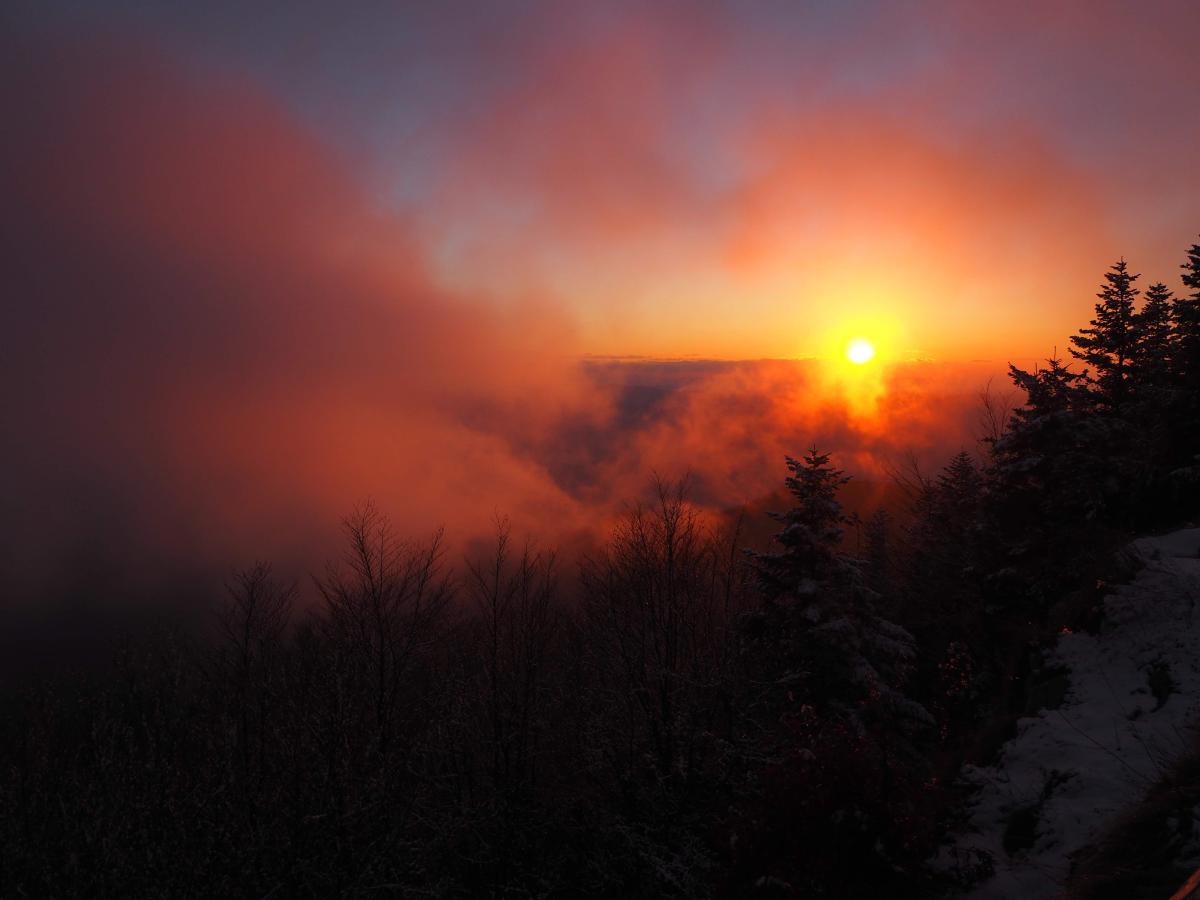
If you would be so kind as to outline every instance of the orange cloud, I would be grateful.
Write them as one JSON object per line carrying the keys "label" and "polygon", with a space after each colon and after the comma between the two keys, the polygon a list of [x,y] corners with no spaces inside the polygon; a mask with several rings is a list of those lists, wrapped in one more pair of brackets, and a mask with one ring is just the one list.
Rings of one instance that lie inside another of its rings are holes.
{"label": "orange cloud", "polygon": [[[554,304],[529,302],[519,288],[509,304],[445,287],[425,252],[426,223],[379,210],[342,161],[251,86],[234,80],[201,84],[145,49],[73,43],[0,52],[0,113],[10,128],[0,149],[1,251],[9,299],[0,312],[0,348],[12,372],[0,389],[14,438],[0,450],[8,501],[1,512],[9,575],[54,572],[63,553],[106,560],[123,572],[145,572],[183,562],[211,573],[260,555],[285,559],[296,569],[318,566],[341,514],[369,496],[392,514],[403,533],[422,533],[444,523],[459,545],[486,531],[498,512],[549,542],[579,543],[602,530],[625,499],[640,494],[653,470],[671,478],[692,472],[699,502],[715,509],[757,500],[781,483],[783,457],[817,443],[860,476],[881,477],[888,461],[911,447],[932,462],[970,443],[978,371],[888,362],[867,404],[813,362],[580,364],[590,332]],[[564,238],[624,234],[671,246],[673,224],[698,202],[682,180],[655,187],[662,169],[647,140],[661,96],[636,117],[629,143],[619,129],[620,108],[599,119],[594,153],[585,136],[560,134],[565,124],[586,122],[566,109],[535,150],[551,164],[544,184],[539,161],[516,180],[541,206],[532,226],[511,235],[513,270],[541,264],[537,243],[561,225]],[[723,196],[714,229],[697,231],[712,272],[755,273],[781,264],[795,204],[830,173],[859,173],[866,159],[838,158],[847,141],[888,131],[847,131],[813,147],[763,126],[756,138],[768,160],[757,180]],[[896,164],[849,199],[829,190],[849,220],[877,209],[888,222],[909,203],[932,192],[925,230],[966,224],[974,201],[1040,208],[1023,175],[978,177],[965,160],[945,189],[933,174],[950,163],[916,136],[896,136]],[[598,44],[575,86],[615,82],[614,106],[658,69],[653,42],[625,30]],[[668,351],[677,328],[687,340],[708,313],[703,298],[695,308],[646,314]],[[500,173],[519,173],[531,138],[486,131]],[[509,108],[532,123],[541,107],[534,101]],[[752,327],[772,332],[785,317],[760,317]],[[573,55],[552,85],[572,83]],[[874,193],[892,183],[886,203]]]}
{"label": "orange cloud", "polygon": [[75,45],[6,58],[3,114],[13,126],[3,149],[5,256],[11,300],[3,312],[4,351],[18,377],[5,380],[5,402],[24,427],[5,464],[18,495],[5,528],[44,550],[123,520],[166,554],[214,555],[287,552],[323,533],[352,504],[370,495],[394,511],[403,530],[485,527],[497,508],[578,517],[575,503],[530,463],[494,446],[487,419],[535,436],[590,389],[576,373],[573,328],[544,308],[517,308],[504,312],[446,293],[430,280],[402,222],[373,209],[336,159],[246,85],[199,86],[153,55]]}
{"label": "orange cloud", "polygon": [[[959,359],[1044,354],[1091,309],[1091,283],[1115,255],[1143,250],[1155,266],[1162,261],[1162,207],[1135,220],[1156,223],[1152,230],[1130,228],[1130,198],[1114,190],[1112,173],[1097,157],[1122,153],[1129,135],[1115,135],[1084,155],[1073,145],[1072,122],[1054,118],[1051,103],[1033,112],[1039,94],[1057,97],[1043,82],[1021,82],[1015,59],[1034,58],[1052,80],[1078,80],[1076,103],[1103,105],[1107,89],[1145,96],[1161,94],[1170,75],[1161,59],[1149,59],[1115,86],[1092,48],[1097,42],[1116,51],[1130,34],[1157,34],[1152,17],[1131,17],[1108,5],[1094,15],[1075,3],[1053,12],[1034,6],[1003,15],[929,3],[927,14],[939,24],[915,35],[921,16],[885,10],[831,48],[804,45],[816,61],[784,68],[758,67],[741,34],[715,7],[627,7],[587,30],[532,29],[496,63],[506,74],[479,115],[458,125],[443,186],[418,226],[430,245],[455,247],[437,275],[491,296],[549,292],[585,322],[585,344],[592,352],[740,357],[818,355],[847,317],[881,319],[911,355]],[[904,69],[893,82],[856,90],[842,83],[888,50],[898,32],[931,46],[929,63]],[[1156,172],[1178,175],[1190,164],[1164,141]],[[1185,81],[1197,68],[1191,60],[1176,70]],[[1028,46],[1039,34],[1056,52]],[[1186,57],[1170,37],[1169,59]]]}

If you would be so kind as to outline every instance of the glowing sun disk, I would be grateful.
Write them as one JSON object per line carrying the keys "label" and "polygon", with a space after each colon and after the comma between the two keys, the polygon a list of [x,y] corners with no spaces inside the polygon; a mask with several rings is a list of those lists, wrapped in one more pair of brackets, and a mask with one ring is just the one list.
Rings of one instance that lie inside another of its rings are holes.
{"label": "glowing sun disk", "polygon": [[846,355],[849,361],[857,365],[862,365],[868,362],[874,357],[876,352],[872,343],[864,338],[855,338],[848,343],[846,350]]}

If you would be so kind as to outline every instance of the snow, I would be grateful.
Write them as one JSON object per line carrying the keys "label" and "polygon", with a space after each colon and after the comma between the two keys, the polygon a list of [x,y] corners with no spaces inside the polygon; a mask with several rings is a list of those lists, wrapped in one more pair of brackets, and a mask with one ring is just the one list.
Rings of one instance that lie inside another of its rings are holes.
{"label": "snow", "polygon": [[[970,856],[972,848],[990,854],[996,874],[966,895],[974,900],[1017,897],[1032,900],[1059,896],[1069,871],[1070,854],[1097,836],[1116,813],[1138,801],[1185,749],[1185,736],[1200,714],[1200,626],[1200,529],[1188,529],[1159,537],[1138,539],[1131,548],[1146,564],[1130,584],[1118,586],[1104,600],[1104,623],[1098,635],[1063,633],[1048,663],[1069,669],[1070,688],[1061,706],[1018,721],[1018,735],[1005,745],[995,767],[966,767],[962,778],[978,788],[970,810],[969,826],[939,858],[945,866]],[[1014,813],[1023,810],[1034,825],[1031,847],[1008,853],[1004,847],[1004,833]],[[1161,704],[1152,687],[1162,696],[1168,682],[1172,691]]]}

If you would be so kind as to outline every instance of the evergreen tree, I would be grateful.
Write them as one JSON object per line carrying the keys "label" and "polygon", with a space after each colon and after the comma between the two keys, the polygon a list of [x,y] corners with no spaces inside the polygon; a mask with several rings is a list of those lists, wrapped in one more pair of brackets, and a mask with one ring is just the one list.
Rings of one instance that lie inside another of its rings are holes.
{"label": "evergreen tree", "polygon": [[1175,332],[1177,345],[1173,369],[1185,388],[1194,392],[1200,385],[1200,244],[1193,244],[1187,252],[1188,260],[1181,265],[1183,272],[1181,279],[1184,285],[1190,289],[1189,293],[1175,297],[1171,309],[1171,317]]}
{"label": "evergreen tree", "polygon": [[[907,619],[918,623],[929,617],[941,623],[959,607],[962,591],[970,585],[962,574],[971,564],[973,541],[983,489],[982,475],[970,455],[964,451],[957,453],[934,481],[922,480],[912,503],[911,518],[907,528],[906,579]],[[930,593],[942,601],[941,605],[929,603]]]}
{"label": "evergreen tree", "polygon": [[942,619],[942,611],[932,608],[927,595],[932,592],[952,605],[956,603],[957,588],[963,584],[962,571],[968,564],[983,486],[982,476],[972,457],[964,451],[956,454],[934,480],[917,476],[915,490],[910,493],[909,517],[904,530],[905,592],[907,602],[906,621],[919,622],[927,616]]}
{"label": "evergreen tree", "polygon": [[783,611],[779,623],[791,648],[784,654],[804,666],[805,693],[815,703],[830,704],[857,719],[868,701],[888,710],[921,720],[925,713],[903,697],[899,689],[911,664],[915,650],[911,634],[878,614],[879,595],[868,585],[862,562],[839,551],[844,526],[850,522],[838,499],[838,490],[851,479],[814,448],[801,460],[786,458],[791,475],[785,481],[797,504],[790,511],[773,515],[784,526],[774,539],[784,548],[776,554],[752,554],[765,597]]}
{"label": "evergreen tree", "polygon": [[739,815],[737,858],[752,883],[769,871],[815,895],[832,882],[855,894],[896,877],[901,859],[924,857],[931,848],[904,827],[924,791],[928,762],[915,746],[916,736],[934,723],[926,709],[908,697],[904,686],[916,656],[913,636],[878,613],[879,594],[870,587],[865,563],[839,551],[845,525],[851,522],[838,501],[838,491],[850,479],[813,448],[802,460],[788,458],[787,485],[796,503],[790,511],[773,516],[784,525],[775,538],[782,550],[773,554],[751,554],[767,604],[743,623],[743,665],[755,693],[744,703],[760,737],[750,757],[768,763],[753,778],[755,806]]}
{"label": "evergreen tree", "polygon": [[1140,292],[1133,286],[1139,275],[1130,273],[1125,260],[1121,258],[1105,276],[1105,283],[1097,296],[1100,301],[1095,307],[1096,314],[1089,327],[1083,328],[1070,340],[1075,346],[1070,351],[1072,356],[1086,363],[1085,378],[1095,392],[1098,405],[1109,410],[1118,410],[1125,400],[1128,390],[1128,372],[1135,345],[1135,300]]}
{"label": "evergreen tree", "polygon": [[1025,404],[1013,411],[1004,434],[993,445],[993,452],[1001,457],[1022,455],[1024,448],[1041,451],[1048,449],[1053,442],[1042,437],[1040,433],[1047,429],[1058,430],[1063,422],[1078,417],[1083,409],[1084,375],[1069,370],[1056,355],[1046,360],[1047,366],[1029,372],[1010,364],[1009,372],[1012,382],[1027,395]]}
{"label": "evergreen tree", "polygon": [[[1081,524],[1097,521],[1106,508],[1106,500],[1120,493],[1123,484],[1106,455],[1110,424],[1090,406],[1083,374],[1070,371],[1056,356],[1046,361],[1048,365],[1031,373],[1010,365],[1010,378],[1027,395],[1026,405],[1014,410],[1004,434],[992,444],[992,458],[988,473],[988,527],[994,533],[992,557],[988,565],[992,571],[1020,569],[1028,579],[1038,582],[1052,573],[1045,571],[1045,562],[1076,541]],[[1051,584],[1045,586],[1050,593],[1057,588]],[[1000,594],[1010,589],[1001,585]]]}
{"label": "evergreen tree", "polygon": [[935,479],[918,479],[918,490],[912,498],[911,517],[904,532],[903,575],[901,621],[911,630],[922,650],[913,679],[914,688],[939,721],[941,738],[947,739],[951,722],[964,724],[966,712],[947,700],[943,667],[946,659],[972,659],[986,654],[993,637],[994,624],[983,613],[983,598],[977,578],[981,509],[985,488],[981,471],[966,451],[956,454]]}
{"label": "evergreen tree", "polygon": [[[1170,424],[1177,391],[1173,384],[1171,369],[1175,355],[1175,337],[1171,320],[1172,293],[1164,283],[1156,282],[1145,290],[1143,307],[1135,316],[1136,341],[1129,369],[1132,406],[1127,416],[1136,429],[1133,436],[1136,453],[1154,469],[1149,479],[1154,485],[1153,491],[1156,495],[1162,483],[1161,470],[1169,468],[1174,454]],[[1150,506],[1161,505],[1161,496],[1150,499]]]}
{"label": "evergreen tree", "polygon": [[1130,366],[1130,376],[1135,390],[1144,394],[1162,390],[1168,382],[1171,364],[1174,354],[1174,333],[1172,327],[1172,293],[1163,282],[1156,282],[1145,290],[1143,308],[1135,315],[1134,326],[1136,340]]}
{"label": "evergreen tree", "polygon": [[[1176,468],[1175,479],[1189,498],[1200,492],[1200,403],[1200,244],[1193,244],[1187,254],[1187,261],[1182,264],[1182,281],[1190,292],[1175,297],[1171,307],[1171,318],[1174,329],[1174,352],[1171,359],[1171,372],[1176,393],[1173,398],[1170,427],[1171,465]],[[1188,506],[1193,501],[1184,498],[1181,505]]]}
{"label": "evergreen tree", "polygon": [[951,532],[961,535],[970,528],[976,513],[982,487],[981,475],[972,457],[965,451],[961,451],[952,458],[937,480],[937,501],[940,514]]}
{"label": "evergreen tree", "polygon": [[770,514],[785,526],[773,538],[784,548],[781,553],[755,555],[762,586],[767,596],[774,599],[784,595],[812,594],[819,580],[830,576],[838,566],[837,552],[846,525],[852,524],[837,499],[838,491],[851,479],[840,470],[830,467],[828,454],[820,454],[814,447],[801,460],[785,457],[790,474],[784,482],[797,504],[787,512]]}

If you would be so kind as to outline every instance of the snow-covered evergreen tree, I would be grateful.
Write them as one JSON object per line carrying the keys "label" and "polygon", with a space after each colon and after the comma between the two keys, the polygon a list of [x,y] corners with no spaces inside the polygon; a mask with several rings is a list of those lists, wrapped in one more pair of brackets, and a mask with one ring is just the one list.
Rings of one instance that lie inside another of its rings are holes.
{"label": "snow-covered evergreen tree", "polygon": [[[927,755],[918,751],[915,743],[934,723],[925,708],[909,698],[903,688],[915,657],[915,643],[908,632],[878,613],[879,594],[870,587],[866,564],[841,551],[843,532],[850,520],[838,500],[838,491],[850,479],[814,448],[802,460],[789,459],[787,485],[795,501],[791,510],[774,516],[783,526],[776,536],[779,552],[751,555],[766,600],[761,611],[745,620],[743,663],[753,692],[744,705],[757,724],[751,757],[763,761],[748,795],[756,798],[757,813],[739,826],[739,839],[754,855],[756,869],[787,872],[790,885],[816,885],[823,879],[805,875],[824,848],[852,848],[854,872],[893,872],[911,836],[902,823],[913,820],[913,802],[927,778]],[[804,812],[775,821],[759,812],[781,807]]]}
{"label": "snow-covered evergreen tree", "polygon": [[814,447],[801,459],[785,457],[790,474],[784,482],[797,503],[787,512],[770,514],[784,526],[773,538],[784,549],[778,554],[755,554],[763,590],[772,599],[783,595],[806,596],[814,593],[820,581],[831,577],[838,568],[838,549],[844,533],[844,527],[850,523],[837,498],[838,492],[851,479],[840,470],[831,467],[829,454],[820,454]]}
{"label": "snow-covered evergreen tree", "polygon": [[791,510],[774,515],[784,526],[774,537],[783,550],[772,554],[752,554],[762,589],[770,605],[782,613],[795,661],[802,671],[807,695],[817,705],[833,708],[856,719],[871,706],[879,713],[915,721],[928,721],[928,716],[918,705],[906,699],[900,689],[915,655],[915,644],[909,632],[879,615],[879,594],[869,586],[863,563],[840,550],[845,525],[850,522],[838,499],[838,491],[851,479],[830,464],[830,456],[813,449],[801,460],[786,458],[791,475],[785,481],[796,503]]}

